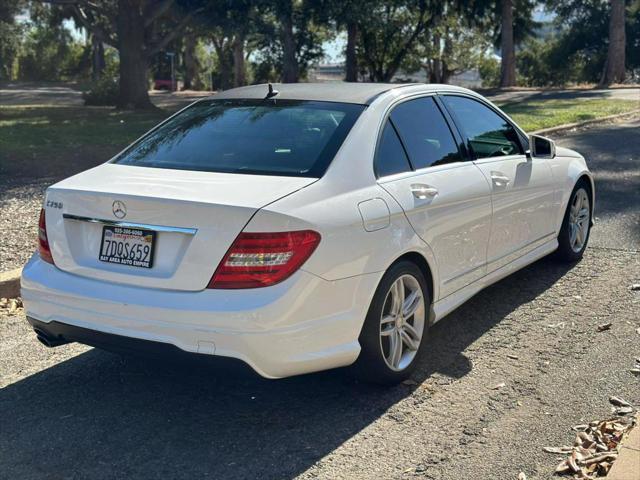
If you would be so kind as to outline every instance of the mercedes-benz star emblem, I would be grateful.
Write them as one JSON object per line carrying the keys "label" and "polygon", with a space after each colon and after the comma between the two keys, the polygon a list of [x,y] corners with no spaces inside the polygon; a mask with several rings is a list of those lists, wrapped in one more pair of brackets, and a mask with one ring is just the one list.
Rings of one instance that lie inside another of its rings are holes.
{"label": "mercedes-benz star emblem", "polygon": [[112,209],[113,213],[116,218],[121,219],[125,217],[127,212],[126,207],[126,205],[121,201],[117,200],[113,202]]}

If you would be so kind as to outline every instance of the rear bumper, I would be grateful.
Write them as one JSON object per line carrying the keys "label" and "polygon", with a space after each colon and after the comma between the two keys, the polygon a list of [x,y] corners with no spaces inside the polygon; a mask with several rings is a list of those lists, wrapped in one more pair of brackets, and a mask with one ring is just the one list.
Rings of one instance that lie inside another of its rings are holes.
{"label": "rear bumper", "polygon": [[[168,291],[115,284],[69,274],[43,261],[35,254],[23,269],[22,292],[27,316],[36,321],[58,328],[67,326],[104,334],[172,345],[187,352],[236,358],[248,364],[260,375],[270,378],[278,378],[348,365],[357,359],[360,349],[357,339],[372,296],[379,280],[379,275],[366,275],[330,282],[304,271],[299,271],[283,283],[271,287],[247,290],[205,290],[197,292]],[[76,336],[75,341],[91,344],[88,340]]]}

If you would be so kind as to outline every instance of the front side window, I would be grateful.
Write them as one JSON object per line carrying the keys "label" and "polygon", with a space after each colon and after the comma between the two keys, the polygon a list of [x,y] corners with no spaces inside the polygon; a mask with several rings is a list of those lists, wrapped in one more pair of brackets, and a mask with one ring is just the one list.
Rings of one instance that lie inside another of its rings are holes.
{"label": "front side window", "polygon": [[377,150],[375,160],[375,171],[377,176],[382,177],[412,170],[404,149],[395,129],[390,120],[387,120]]}
{"label": "front side window", "polygon": [[391,112],[391,119],[396,127],[413,165],[415,169],[455,162],[462,160],[456,143],[447,123],[432,97],[424,97],[402,103]]}
{"label": "front side window", "polygon": [[201,171],[311,177],[321,178],[360,114],[366,107],[362,105],[331,102],[280,100],[208,100],[196,103],[138,141],[116,158],[113,163],[146,167]]}
{"label": "front side window", "polygon": [[447,107],[452,113],[467,139],[470,147],[477,159],[500,156],[523,154],[517,132],[514,127],[505,119],[488,107],[477,101],[470,98],[450,95],[446,95],[442,97]]}

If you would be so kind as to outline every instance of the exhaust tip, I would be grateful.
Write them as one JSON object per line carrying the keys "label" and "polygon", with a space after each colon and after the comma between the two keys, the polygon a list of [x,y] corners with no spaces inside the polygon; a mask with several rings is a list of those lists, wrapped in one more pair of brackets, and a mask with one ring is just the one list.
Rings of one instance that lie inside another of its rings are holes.
{"label": "exhaust tip", "polygon": [[34,329],[38,341],[46,347],[51,348],[65,344],[70,342],[61,337],[54,337],[40,329]]}

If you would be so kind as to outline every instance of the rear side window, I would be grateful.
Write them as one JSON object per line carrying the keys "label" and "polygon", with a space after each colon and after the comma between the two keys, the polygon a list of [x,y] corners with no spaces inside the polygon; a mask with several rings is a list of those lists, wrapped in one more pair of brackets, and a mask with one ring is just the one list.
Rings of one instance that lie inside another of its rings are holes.
{"label": "rear side window", "polygon": [[518,135],[514,127],[506,120],[490,108],[475,100],[464,97],[447,95],[442,97],[448,109],[453,113],[477,159],[491,157],[521,154],[522,150]]}
{"label": "rear side window", "polygon": [[401,103],[391,112],[391,118],[406,149],[413,166],[417,169],[454,162],[462,161],[457,145],[449,128],[443,116],[433,98],[425,97]]}
{"label": "rear side window", "polygon": [[375,159],[375,171],[378,177],[386,176],[408,171],[412,170],[407,157],[407,156],[394,127],[389,119],[387,119],[378,148]]}
{"label": "rear side window", "polygon": [[361,105],[331,102],[280,100],[208,100],[193,105],[144,137],[121,154],[114,162],[125,165],[185,170],[312,177],[321,178],[358,117],[365,107]]}

